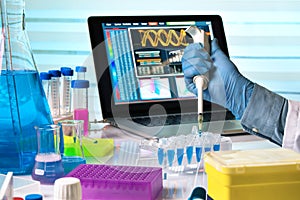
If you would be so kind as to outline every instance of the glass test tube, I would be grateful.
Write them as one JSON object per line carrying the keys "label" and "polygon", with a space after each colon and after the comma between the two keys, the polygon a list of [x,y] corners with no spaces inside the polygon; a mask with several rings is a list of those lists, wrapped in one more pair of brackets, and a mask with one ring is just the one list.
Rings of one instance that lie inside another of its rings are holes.
{"label": "glass test tube", "polygon": [[89,81],[85,80],[72,80],[71,82],[71,86],[73,89],[73,104],[74,102],[73,109],[73,114],[74,114],[73,118],[76,120],[83,120],[84,122],[84,135],[86,136],[88,135],[89,123],[88,101],[88,95]]}
{"label": "glass test tube", "polygon": [[50,93],[51,102],[50,106],[52,117],[56,117],[60,116],[60,82],[61,74],[60,70],[49,70],[48,72],[51,76],[51,95]]}

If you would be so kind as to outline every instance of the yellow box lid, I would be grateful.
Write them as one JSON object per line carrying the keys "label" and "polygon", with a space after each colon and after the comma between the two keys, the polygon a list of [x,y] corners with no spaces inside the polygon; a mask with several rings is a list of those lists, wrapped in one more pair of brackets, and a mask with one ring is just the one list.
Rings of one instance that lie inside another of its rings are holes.
{"label": "yellow box lid", "polygon": [[289,149],[279,148],[275,148],[271,149],[267,149],[245,150],[238,150],[226,151],[210,152],[205,154],[204,159],[204,163],[210,165],[220,172],[224,174],[231,174],[254,173],[265,173],[273,173],[287,171],[300,171],[300,154],[296,152]]}

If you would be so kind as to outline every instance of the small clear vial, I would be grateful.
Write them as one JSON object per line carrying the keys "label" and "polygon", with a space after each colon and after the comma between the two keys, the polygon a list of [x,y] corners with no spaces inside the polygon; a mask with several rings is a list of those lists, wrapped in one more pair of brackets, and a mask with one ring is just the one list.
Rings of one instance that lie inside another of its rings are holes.
{"label": "small clear vial", "polygon": [[75,70],[77,75],[77,80],[85,80],[85,76],[87,69],[85,66],[76,66]]}
{"label": "small clear vial", "polygon": [[87,80],[72,80],[71,84],[73,95],[73,118],[76,120],[83,120],[84,122],[84,135],[86,136],[88,135],[89,123],[88,101],[88,95],[89,81]]}
{"label": "small clear vial", "polygon": [[62,67],[61,70],[62,77],[62,81],[61,100],[61,106],[60,115],[64,116],[71,115],[72,113],[72,97],[71,82],[73,77],[74,71],[70,68],[66,67]]}
{"label": "small clear vial", "polygon": [[61,74],[60,70],[50,70],[47,72],[51,75],[51,79],[50,83],[51,87],[51,91],[50,95],[51,101],[50,107],[51,113],[53,118],[61,116],[60,115],[60,82]]}
{"label": "small clear vial", "polygon": [[45,94],[45,95],[47,99],[49,104],[49,98],[51,89],[50,85],[51,75],[47,72],[41,72],[40,75],[40,77],[42,84]]}

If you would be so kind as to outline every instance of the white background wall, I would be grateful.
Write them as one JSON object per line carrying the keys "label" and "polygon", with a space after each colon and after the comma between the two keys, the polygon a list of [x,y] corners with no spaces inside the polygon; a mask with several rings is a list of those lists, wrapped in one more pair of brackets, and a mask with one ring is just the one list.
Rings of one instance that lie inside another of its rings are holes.
{"label": "white background wall", "polygon": [[101,119],[100,108],[92,59],[86,19],[92,15],[133,15],[172,14],[177,15],[182,14],[218,14],[222,16],[230,54],[232,60],[246,77],[290,99],[300,100],[300,1],[296,0],[234,0],[212,0],[208,1],[196,0],[185,1],[165,0],[140,1],[136,0],[111,0],[107,1],[99,0],[26,0],[26,12],[27,30],[38,66],[39,72],[63,66],[75,67],[77,65],[88,65],[88,76],[91,82],[90,95],[90,105],[91,119]]}

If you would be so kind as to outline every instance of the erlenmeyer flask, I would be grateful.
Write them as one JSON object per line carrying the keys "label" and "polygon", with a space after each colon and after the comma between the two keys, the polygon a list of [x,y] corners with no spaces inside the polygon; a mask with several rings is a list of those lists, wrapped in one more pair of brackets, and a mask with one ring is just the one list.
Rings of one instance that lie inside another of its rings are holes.
{"label": "erlenmeyer flask", "polygon": [[1,5],[0,56],[0,161],[0,173],[4,173],[11,171],[15,174],[30,174],[33,168],[35,156],[37,152],[37,139],[34,127],[43,124],[49,124],[53,123],[48,103],[46,99],[34,60],[25,28],[25,17],[24,10],[25,4],[24,0],[1,0]]}

